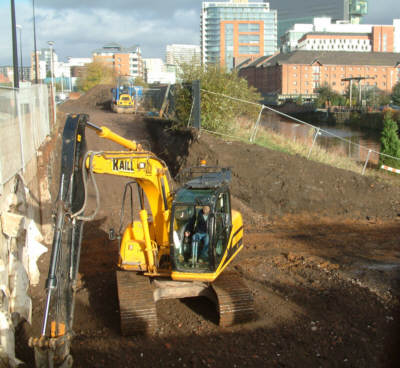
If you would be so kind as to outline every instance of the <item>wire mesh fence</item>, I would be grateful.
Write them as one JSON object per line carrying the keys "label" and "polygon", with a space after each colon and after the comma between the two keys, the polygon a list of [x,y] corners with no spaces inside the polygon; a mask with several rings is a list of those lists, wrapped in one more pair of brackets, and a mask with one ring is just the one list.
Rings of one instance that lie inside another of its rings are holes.
{"label": "wire mesh fence", "polygon": [[201,89],[202,103],[201,107],[202,129],[219,135],[233,138],[303,156],[309,159],[326,163],[365,174],[367,168],[378,168],[381,155],[390,157],[400,162],[400,158],[390,156],[380,153],[380,142],[368,139],[345,130],[331,127],[319,127],[293,117],[270,107],[264,105]]}
{"label": "wire mesh fence", "polygon": [[17,90],[6,88],[0,88],[0,134],[1,138],[0,153],[0,188],[18,172],[25,169],[30,160],[36,155],[37,150],[47,136],[50,132],[49,115],[49,101],[48,90],[45,85],[35,85]]}

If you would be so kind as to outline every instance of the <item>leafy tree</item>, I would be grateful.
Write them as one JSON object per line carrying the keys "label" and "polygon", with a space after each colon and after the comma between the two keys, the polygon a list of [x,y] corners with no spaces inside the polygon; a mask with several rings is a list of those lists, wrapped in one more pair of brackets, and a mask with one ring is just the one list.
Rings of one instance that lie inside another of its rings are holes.
{"label": "leafy tree", "polygon": [[316,106],[319,107],[324,107],[329,104],[329,105],[334,106],[341,106],[345,104],[345,98],[341,95],[334,91],[328,84],[324,84],[324,85],[317,89],[318,96],[315,102]]}
{"label": "leafy tree", "polygon": [[[354,80],[352,84],[348,83],[345,94],[346,99],[346,103],[354,107],[355,106],[359,103],[358,98],[359,100],[359,89],[357,83],[354,83]],[[351,104],[350,101],[350,85],[352,85],[351,92]]]}
{"label": "leafy tree", "polygon": [[99,84],[116,84],[116,75],[112,68],[103,63],[99,62],[93,62],[88,64],[85,71],[82,76],[77,81],[78,90],[81,90],[85,92]]}
{"label": "leafy tree", "polygon": [[395,86],[394,86],[392,91],[391,98],[393,102],[393,104],[400,106],[400,81],[398,82],[397,82]]}
{"label": "leafy tree", "polygon": [[300,95],[296,98],[295,103],[298,105],[302,105],[303,103],[303,99],[301,95]]}
{"label": "leafy tree", "polygon": [[[201,111],[202,127],[209,130],[231,133],[236,129],[241,127],[240,124],[253,123],[255,122],[260,111],[260,106],[255,104],[259,102],[261,97],[254,87],[249,87],[246,80],[239,77],[236,71],[227,72],[225,69],[215,65],[204,68],[199,65],[187,64],[183,64],[179,66],[180,73],[178,79],[183,81],[180,88],[177,88],[176,97],[176,116],[178,121],[182,124],[186,125],[191,114],[192,102],[191,89],[187,86],[195,80],[200,80],[202,92],[201,95]],[[233,99],[220,95],[225,95],[236,99]],[[242,101],[250,101],[250,104]]]}
{"label": "leafy tree", "polygon": [[136,77],[134,81],[134,85],[137,86],[141,86],[145,88],[149,87],[148,86],[148,85],[142,77]]}
{"label": "leafy tree", "polygon": [[[398,134],[398,126],[396,122],[392,118],[391,112],[386,112],[384,119],[384,127],[381,136],[381,153],[392,156],[400,158],[400,140]],[[400,168],[400,159],[398,160],[380,155],[380,164],[384,164],[396,168]]]}

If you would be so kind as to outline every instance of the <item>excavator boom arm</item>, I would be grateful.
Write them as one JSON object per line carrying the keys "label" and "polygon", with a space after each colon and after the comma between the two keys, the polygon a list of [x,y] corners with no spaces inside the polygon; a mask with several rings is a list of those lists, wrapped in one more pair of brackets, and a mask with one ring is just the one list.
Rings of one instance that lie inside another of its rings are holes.
{"label": "excavator boom arm", "polygon": [[[86,114],[68,116],[63,133],[61,162],[60,185],[56,204],[54,232],[49,270],[46,285],[47,294],[42,328],[40,338],[31,338],[31,344],[35,349],[36,367],[71,367],[73,362],[70,352],[70,344],[73,334],[72,328],[76,282],[79,266],[83,224],[94,217],[86,216],[85,211],[87,191],[87,176],[93,173],[103,173],[134,178],[147,196],[156,227],[156,241],[167,246],[170,202],[170,191],[167,176],[168,170],[165,164],[153,154],[142,149],[141,145],[118,135],[105,127],[99,127],[89,122]],[[86,152],[85,129],[86,127],[94,129],[99,136],[115,142],[129,150],[127,151],[103,152]],[[140,213],[143,226],[147,226],[147,213],[143,207]],[[147,250],[151,252],[152,242],[147,231]],[[154,259],[148,258],[151,262],[149,270],[154,272],[155,263]]]}

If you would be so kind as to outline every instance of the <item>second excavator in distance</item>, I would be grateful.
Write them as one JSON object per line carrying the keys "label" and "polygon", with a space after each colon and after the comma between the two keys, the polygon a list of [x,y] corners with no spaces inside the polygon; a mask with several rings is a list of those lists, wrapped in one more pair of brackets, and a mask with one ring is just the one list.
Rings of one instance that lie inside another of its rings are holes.
{"label": "second excavator in distance", "polygon": [[[95,174],[105,174],[125,177],[129,179],[125,186],[122,203],[122,214],[127,203],[130,204],[131,219],[127,227],[121,232],[110,231],[110,238],[120,240],[117,282],[121,329],[122,334],[127,335],[152,332],[157,329],[156,302],[161,299],[206,296],[217,306],[220,326],[228,326],[252,319],[254,314],[253,296],[239,275],[226,269],[243,247],[243,223],[241,213],[232,209],[229,186],[231,175],[230,169],[202,166],[186,170],[186,181],[176,192],[172,191],[168,169],[165,163],[153,153],[143,149],[140,144],[117,135],[105,127],[99,127],[89,122],[87,115],[81,114],[67,117],[63,135],[60,186],[56,207],[55,229],[49,271],[46,284],[47,294],[41,336],[30,340],[35,349],[36,367],[71,367],[73,362],[70,348],[73,330],[74,300],[84,222],[94,219],[100,205],[99,191],[96,184]],[[85,127],[94,129],[99,136],[113,141],[127,149],[119,151],[88,151],[86,147]],[[89,182],[93,185],[96,196],[96,208],[91,214],[87,214]],[[134,218],[134,195],[136,191],[139,218]]]}

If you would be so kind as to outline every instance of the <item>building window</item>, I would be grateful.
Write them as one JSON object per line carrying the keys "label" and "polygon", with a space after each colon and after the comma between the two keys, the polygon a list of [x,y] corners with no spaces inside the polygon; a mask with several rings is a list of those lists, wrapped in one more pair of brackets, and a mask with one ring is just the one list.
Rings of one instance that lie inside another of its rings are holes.
{"label": "building window", "polygon": [[296,70],[297,68],[297,66],[293,66],[293,70]]}
{"label": "building window", "polygon": [[239,26],[239,32],[259,32],[259,24],[257,23],[240,23]]}
{"label": "building window", "polygon": [[293,77],[296,78],[297,76],[296,72],[295,74],[294,72]]}
{"label": "building window", "polygon": [[294,80],[293,85],[297,85],[297,82],[295,81]]}
{"label": "building window", "polygon": [[306,74],[305,73],[304,78],[308,78],[308,74]]}

